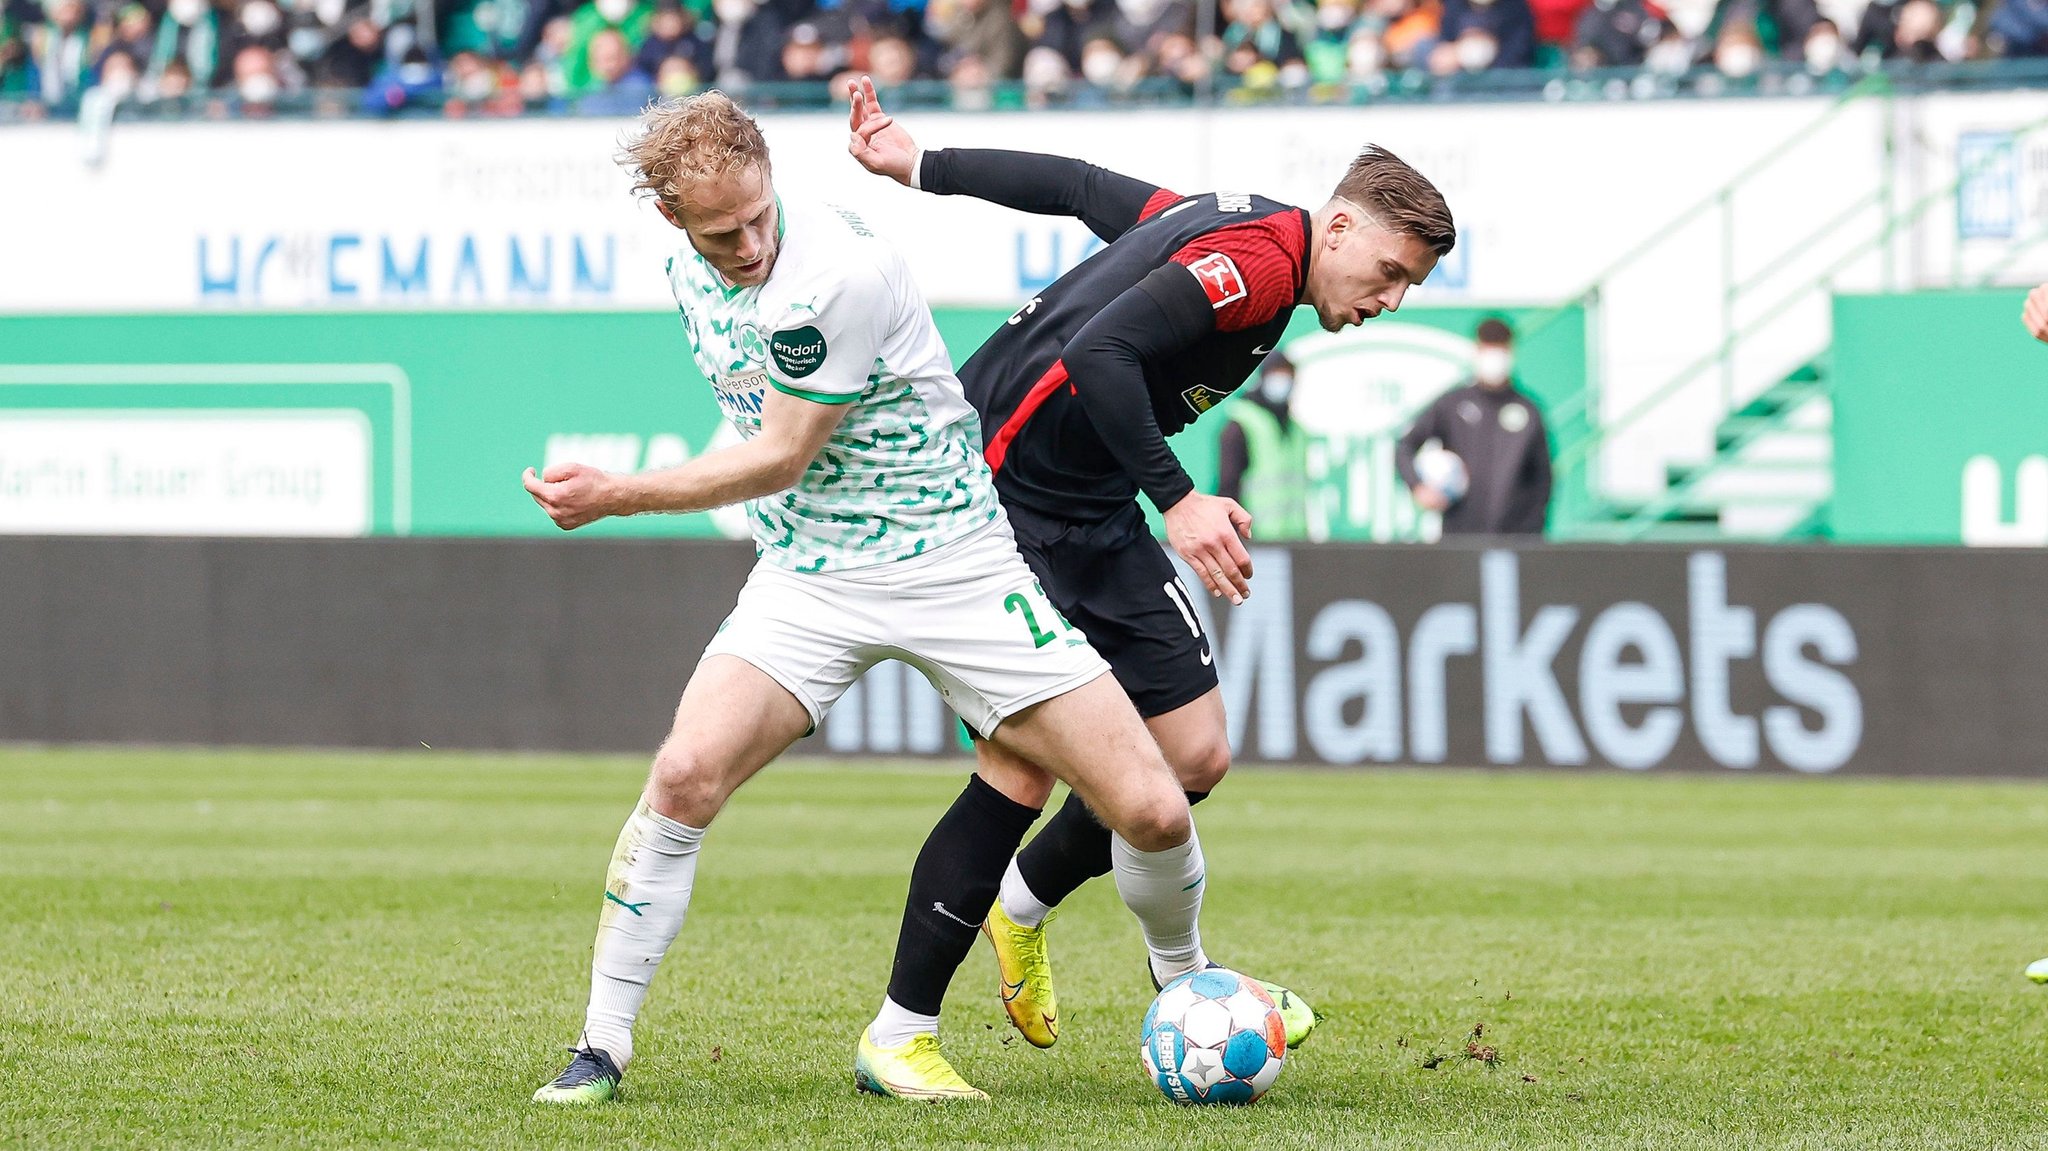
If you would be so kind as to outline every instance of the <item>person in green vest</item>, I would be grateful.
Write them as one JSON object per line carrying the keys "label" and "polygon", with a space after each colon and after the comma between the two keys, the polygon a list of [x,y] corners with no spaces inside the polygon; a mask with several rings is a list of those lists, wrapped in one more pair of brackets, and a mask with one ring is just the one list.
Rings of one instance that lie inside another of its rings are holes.
{"label": "person in green vest", "polygon": [[1228,420],[1220,435],[1217,495],[1237,500],[1251,514],[1254,537],[1262,542],[1306,540],[1307,536],[1307,436],[1291,416],[1289,407],[1294,380],[1294,366],[1283,353],[1273,352],[1263,364],[1256,385],[1228,407]]}

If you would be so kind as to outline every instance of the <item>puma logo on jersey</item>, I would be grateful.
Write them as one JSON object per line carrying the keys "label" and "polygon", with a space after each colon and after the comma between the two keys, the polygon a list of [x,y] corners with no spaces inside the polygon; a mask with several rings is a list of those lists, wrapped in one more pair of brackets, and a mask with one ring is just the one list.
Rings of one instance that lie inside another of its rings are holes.
{"label": "puma logo on jersey", "polygon": [[1203,288],[1214,309],[1220,309],[1232,302],[1249,296],[1248,287],[1237,266],[1226,254],[1218,252],[1204,256],[1188,266]]}

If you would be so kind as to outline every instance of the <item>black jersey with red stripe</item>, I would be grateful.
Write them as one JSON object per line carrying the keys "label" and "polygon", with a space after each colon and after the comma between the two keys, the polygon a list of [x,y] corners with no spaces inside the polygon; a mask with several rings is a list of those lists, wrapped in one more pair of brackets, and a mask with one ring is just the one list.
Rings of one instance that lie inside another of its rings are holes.
{"label": "black jersey with red stripe", "polygon": [[945,150],[921,158],[919,187],[942,194],[966,193],[1027,210],[1075,215],[1109,243],[1013,314],[958,371],[968,397],[981,415],[987,456],[1004,499],[1071,521],[1103,520],[1143,491],[1163,510],[1193,487],[1164,442],[1245,382],[1278,342],[1306,285],[1310,216],[1299,208],[1245,193],[1215,192],[1184,196],[1076,161],[1019,153]]}

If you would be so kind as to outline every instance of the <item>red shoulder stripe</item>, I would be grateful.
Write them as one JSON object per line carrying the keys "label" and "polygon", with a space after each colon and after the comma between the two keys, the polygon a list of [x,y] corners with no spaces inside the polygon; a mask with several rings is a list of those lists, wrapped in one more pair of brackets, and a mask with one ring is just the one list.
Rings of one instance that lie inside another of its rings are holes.
{"label": "red shoulder stripe", "polygon": [[1148,199],[1137,220],[1142,222],[1182,199],[1179,194],[1162,188],[1154,192]]}

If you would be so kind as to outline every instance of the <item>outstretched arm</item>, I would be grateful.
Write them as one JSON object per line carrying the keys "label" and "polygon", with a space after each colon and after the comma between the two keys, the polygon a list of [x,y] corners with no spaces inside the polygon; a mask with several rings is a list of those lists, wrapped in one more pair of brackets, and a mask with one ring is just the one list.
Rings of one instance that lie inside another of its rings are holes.
{"label": "outstretched arm", "polygon": [[633,474],[613,473],[579,463],[551,464],[542,475],[528,468],[522,478],[527,491],[559,527],[569,531],[611,516],[702,511],[779,492],[796,484],[844,416],[847,404],[819,402],[771,389],[764,399],[761,428],[754,437],[665,470]]}
{"label": "outstretched arm", "polygon": [[941,195],[964,194],[1022,211],[1075,217],[1106,242],[1114,239],[1176,197],[1152,184],[1070,158],[1025,152],[978,149],[921,150],[902,126],[881,110],[871,79],[863,78],[850,84],[850,153],[870,171],[911,187]]}

